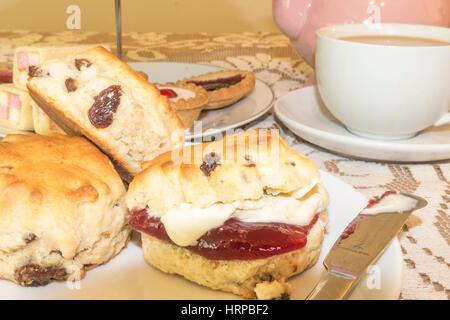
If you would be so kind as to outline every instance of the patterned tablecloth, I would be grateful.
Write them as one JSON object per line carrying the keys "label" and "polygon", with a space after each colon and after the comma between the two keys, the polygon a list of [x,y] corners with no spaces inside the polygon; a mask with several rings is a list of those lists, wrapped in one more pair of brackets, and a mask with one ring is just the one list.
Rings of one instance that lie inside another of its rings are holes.
{"label": "patterned tablecloth", "polygon": [[[428,206],[410,218],[399,236],[403,255],[404,267],[403,286],[400,299],[450,299],[450,219],[449,215],[450,197],[450,161],[421,164],[402,164],[364,161],[337,155],[307,142],[296,136],[275,119],[271,112],[261,118],[247,125],[246,128],[277,128],[292,146],[314,161],[320,169],[327,171],[353,186],[368,198],[382,194],[385,190],[414,193],[423,197],[429,202]],[[203,63],[230,68],[238,68],[253,71],[257,78],[269,85],[278,98],[288,92],[302,87],[313,71],[308,65],[297,56],[286,37],[275,33],[221,33],[217,34],[125,33],[123,38],[124,48],[124,59],[132,61],[170,61]],[[102,33],[73,33],[69,32],[53,33],[39,33],[24,31],[0,31],[0,68],[11,68],[13,48],[18,45],[49,44],[103,43],[115,48],[115,35]]]}

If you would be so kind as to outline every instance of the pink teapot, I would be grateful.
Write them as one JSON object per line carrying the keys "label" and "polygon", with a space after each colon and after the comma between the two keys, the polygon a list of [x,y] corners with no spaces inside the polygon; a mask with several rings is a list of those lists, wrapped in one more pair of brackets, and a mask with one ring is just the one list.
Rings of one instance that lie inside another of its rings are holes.
{"label": "pink teapot", "polygon": [[396,23],[423,24],[450,27],[450,0],[273,0],[273,15],[276,25],[285,35],[289,37],[295,49],[310,65],[314,66],[315,38],[315,31],[324,26],[332,24],[363,23]]}

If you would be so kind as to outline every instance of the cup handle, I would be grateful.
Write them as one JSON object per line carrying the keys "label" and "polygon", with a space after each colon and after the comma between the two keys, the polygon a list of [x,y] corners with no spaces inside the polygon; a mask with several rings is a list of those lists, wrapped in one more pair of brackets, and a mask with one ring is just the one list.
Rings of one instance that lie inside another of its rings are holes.
{"label": "cup handle", "polygon": [[434,124],[434,126],[438,126],[450,123],[450,113],[448,113],[445,115]]}

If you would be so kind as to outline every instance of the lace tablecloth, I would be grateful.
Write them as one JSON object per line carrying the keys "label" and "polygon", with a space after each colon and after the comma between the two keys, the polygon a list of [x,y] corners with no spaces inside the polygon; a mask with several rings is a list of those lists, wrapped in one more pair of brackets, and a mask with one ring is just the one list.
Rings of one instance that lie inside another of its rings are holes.
{"label": "lace tablecloth", "polygon": [[[369,198],[382,194],[385,190],[414,193],[423,197],[429,202],[428,206],[409,219],[403,230],[399,235],[404,264],[404,273],[403,286],[400,299],[450,299],[450,220],[449,216],[450,196],[450,161],[445,161],[423,164],[401,164],[363,161],[338,155],[311,144],[296,136],[275,119],[272,113],[268,114],[246,126],[246,128],[277,128],[292,146],[314,161],[319,168],[328,172],[348,183]],[[123,41],[124,59],[132,61],[171,61],[204,63],[229,68],[238,68],[253,71],[258,79],[271,86],[277,98],[302,86],[312,73],[312,69],[296,55],[287,38],[282,35],[273,33],[223,33],[217,34],[125,33]],[[95,33],[39,33],[24,31],[0,31],[0,68],[11,68],[13,48],[18,45],[40,44],[44,43],[49,44],[103,43],[115,48],[115,34]]]}

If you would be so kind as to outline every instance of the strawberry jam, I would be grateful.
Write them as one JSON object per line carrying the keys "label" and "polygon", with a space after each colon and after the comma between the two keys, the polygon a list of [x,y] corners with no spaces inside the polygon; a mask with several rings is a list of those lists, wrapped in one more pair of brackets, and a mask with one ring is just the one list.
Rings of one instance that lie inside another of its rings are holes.
{"label": "strawberry jam", "polygon": [[366,208],[370,208],[374,206],[374,205],[379,203],[382,199],[388,196],[393,194],[397,194],[397,192],[395,191],[385,191],[380,197],[376,197],[373,199],[369,200],[368,204],[367,204]]}
{"label": "strawberry jam", "polygon": [[[199,238],[195,246],[189,246],[185,248],[208,259],[215,260],[248,260],[264,258],[303,248],[306,244],[307,240],[307,236],[310,230],[318,220],[318,214],[316,214],[309,225],[303,226],[281,223],[251,223],[243,222],[235,218],[230,218],[221,226],[210,230]],[[159,239],[173,243],[167,234],[163,224],[158,217],[152,217],[148,215],[146,209],[133,210],[130,216],[129,223],[134,229]]]}
{"label": "strawberry jam", "polygon": [[174,98],[178,96],[176,92],[174,90],[170,89],[160,89],[160,94],[165,96],[170,99],[170,98]]}

